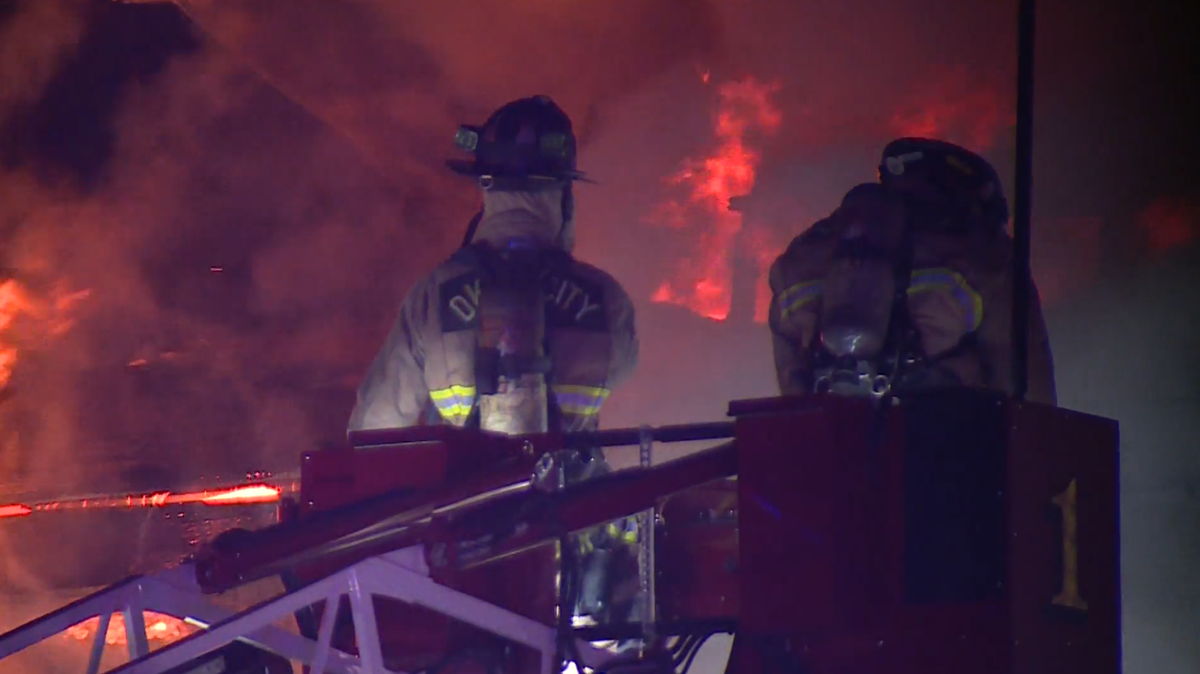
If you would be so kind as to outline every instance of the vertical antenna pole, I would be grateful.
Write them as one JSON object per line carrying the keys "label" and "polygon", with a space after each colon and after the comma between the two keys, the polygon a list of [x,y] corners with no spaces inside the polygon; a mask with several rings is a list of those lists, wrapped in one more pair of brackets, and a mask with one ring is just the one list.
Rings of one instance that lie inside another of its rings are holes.
{"label": "vertical antenna pole", "polygon": [[1029,334],[1029,310],[1031,302],[1032,280],[1030,259],[1031,243],[1031,213],[1035,23],[1035,0],[1018,0],[1018,65],[1015,178],[1014,184],[1013,263],[1013,314],[1012,318],[1013,372],[1014,396],[1019,400],[1025,400],[1028,386]]}
{"label": "vertical antenna pole", "polygon": [[[656,520],[657,506],[653,505],[648,510],[641,513],[638,519],[639,563],[639,579],[641,599],[641,623],[643,642],[642,647],[644,655],[654,647],[656,638],[657,609],[656,604],[654,535]],[[640,430],[640,466],[644,469],[653,467],[653,437],[651,429],[643,425]]]}

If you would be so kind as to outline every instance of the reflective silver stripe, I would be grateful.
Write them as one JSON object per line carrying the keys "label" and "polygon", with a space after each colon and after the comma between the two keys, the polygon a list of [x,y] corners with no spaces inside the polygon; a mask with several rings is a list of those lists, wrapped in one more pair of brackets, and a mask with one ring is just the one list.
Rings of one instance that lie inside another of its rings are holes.
{"label": "reflective silver stripe", "polygon": [[804,282],[791,286],[780,293],[779,300],[781,316],[785,318],[801,309],[807,304],[817,299],[823,291],[823,281],[817,280]]}
{"label": "reflective silver stripe", "polygon": [[950,293],[955,298],[964,314],[964,327],[969,332],[976,331],[981,323],[984,309],[982,298],[963,276],[948,268],[929,268],[913,271],[908,292],[910,296],[921,293],[939,291]]}
{"label": "reflective silver stripe", "polygon": [[554,385],[552,389],[557,405],[563,413],[581,416],[591,416],[597,414],[610,393],[607,388],[577,385]]}
{"label": "reflective silver stripe", "polygon": [[430,391],[430,396],[442,417],[448,421],[455,422],[462,422],[468,417],[473,407],[476,391],[475,386],[453,385],[447,388]]}

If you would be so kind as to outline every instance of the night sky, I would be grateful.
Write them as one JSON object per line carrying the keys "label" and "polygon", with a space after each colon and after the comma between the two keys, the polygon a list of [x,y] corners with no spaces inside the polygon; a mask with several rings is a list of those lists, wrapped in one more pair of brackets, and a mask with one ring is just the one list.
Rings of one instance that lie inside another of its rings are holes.
{"label": "night sky", "polygon": [[[760,157],[753,193],[756,202],[729,268],[762,273],[751,247],[774,251],[830,211],[853,184],[873,179],[880,149],[892,137],[922,131],[978,149],[996,164],[1011,195],[1015,114],[1016,2],[680,0],[395,3],[339,0],[253,1],[119,4],[94,0],[0,1],[0,282],[13,278],[37,307],[0,328],[0,343],[17,351],[0,403],[0,487],[34,493],[166,488],[254,469],[289,470],[301,452],[340,437],[358,379],[387,331],[406,288],[456,245],[478,202],[472,186],[443,169],[457,123],[480,123],[493,107],[529,93],[550,93],[574,116],[581,139],[581,167],[599,182],[579,187],[578,256],[613,272],[637,302],[643,361],[633,381],[610,399],[605,426],[706,421],[722,417],[727,400],[774,393],[767,330],[753,319],[753,291],[734,296],[728,320],[714,321],[650,297],[703,252],[697,243],[713,222],[701,218],[671,230],[652,216],[679,191],[665,182],[685,161],[714,151],[720,85],[750,79],[773,89],[779,128],[745,137]],[[1038,15],[1033,212],[1035,277],[1046,301],[1062,405],[1122,421],[1126,672],[1185,673],[1200,667],[1194,626],[1200,621],[1200,369],[1196,262],[1200,257],[1200,102],[1195,92],[1197,25],[1183,3],[1105,4],[1041,0]]]}

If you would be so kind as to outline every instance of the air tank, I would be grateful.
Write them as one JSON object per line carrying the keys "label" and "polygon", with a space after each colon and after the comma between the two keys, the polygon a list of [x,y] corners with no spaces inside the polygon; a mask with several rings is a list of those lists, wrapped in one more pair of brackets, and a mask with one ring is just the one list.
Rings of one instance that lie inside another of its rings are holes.
{"label": "air tank", "polygon": [[903,207],[877,184],[865,184],[852,189],[845,197],[837,215],[842,220],[840,243],[823,284],[823,304],[821,320],[821,344],[834,356],[840,358],[849,357],[855,360],[874,360],[879,357],[886,341],[896,286],[896,253],[903,227]]}
{"label": "air tank", "polygon": [[477,361],[480,425],[481,430],[509,434],[541,433],[548,431],[548,403],[545,367],[547,363],[545,347],[545,294],[541,286],[541,266],[535,257],[525,251],[511,250],[505,252],[496,268],[482,279],[480,297],[480,325]]}

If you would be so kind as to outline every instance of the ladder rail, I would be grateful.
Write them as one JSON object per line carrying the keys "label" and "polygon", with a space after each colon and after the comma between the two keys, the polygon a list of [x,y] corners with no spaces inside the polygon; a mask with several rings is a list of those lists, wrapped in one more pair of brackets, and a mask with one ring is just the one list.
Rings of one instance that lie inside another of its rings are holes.
{"label": "ladder rail", "polygon": [[110,615],[115,612],[121,611],[127,602],[127,595],[136,589],[136,584],[142,580],[144,576],[132,576],[87,596],[74,601],[54,611],[29,621],[0,636],[0,660],[54,636],[83,621],[96,616]]}
{"label": "ladder rail", "polygon": [[[203,592],[189,563],[155,574],[127,579],[0,636],[0,659],[57,635],[81,621],[100,614],[102,627],[107,628],[105,617],[119,611],[126,614],[129,636],[130,660],[111,674],[160,674],[240,640],[309,666],[314,674],[384,674],[381,645],[371,597],[379,596],[423,606],[541,652],[541,674],[553,674],[558,653],[556,628],[522,616],[434,581],[426,565],[424,546],[418,545],[365,559],[300,588],[285,592],[236,613],[214,604]],[[325,611],[316,641],[283,630],[272,623],[300,609],[324,601],[335,607],[343,596],[349,597],[360,655],[355,656],[332,646],[335,611]],[[204,629],[152,652],[147,649],[144,621],[139,621],[142,610],[151,610],[198,624]],[[577,640],[578,651],[586,666],[599,666],[612,655],[582,640]],[[89,674],[98,672],[105,630],[98,631],[88,664]],[[131,630],[140,629],[140,640]]]}

